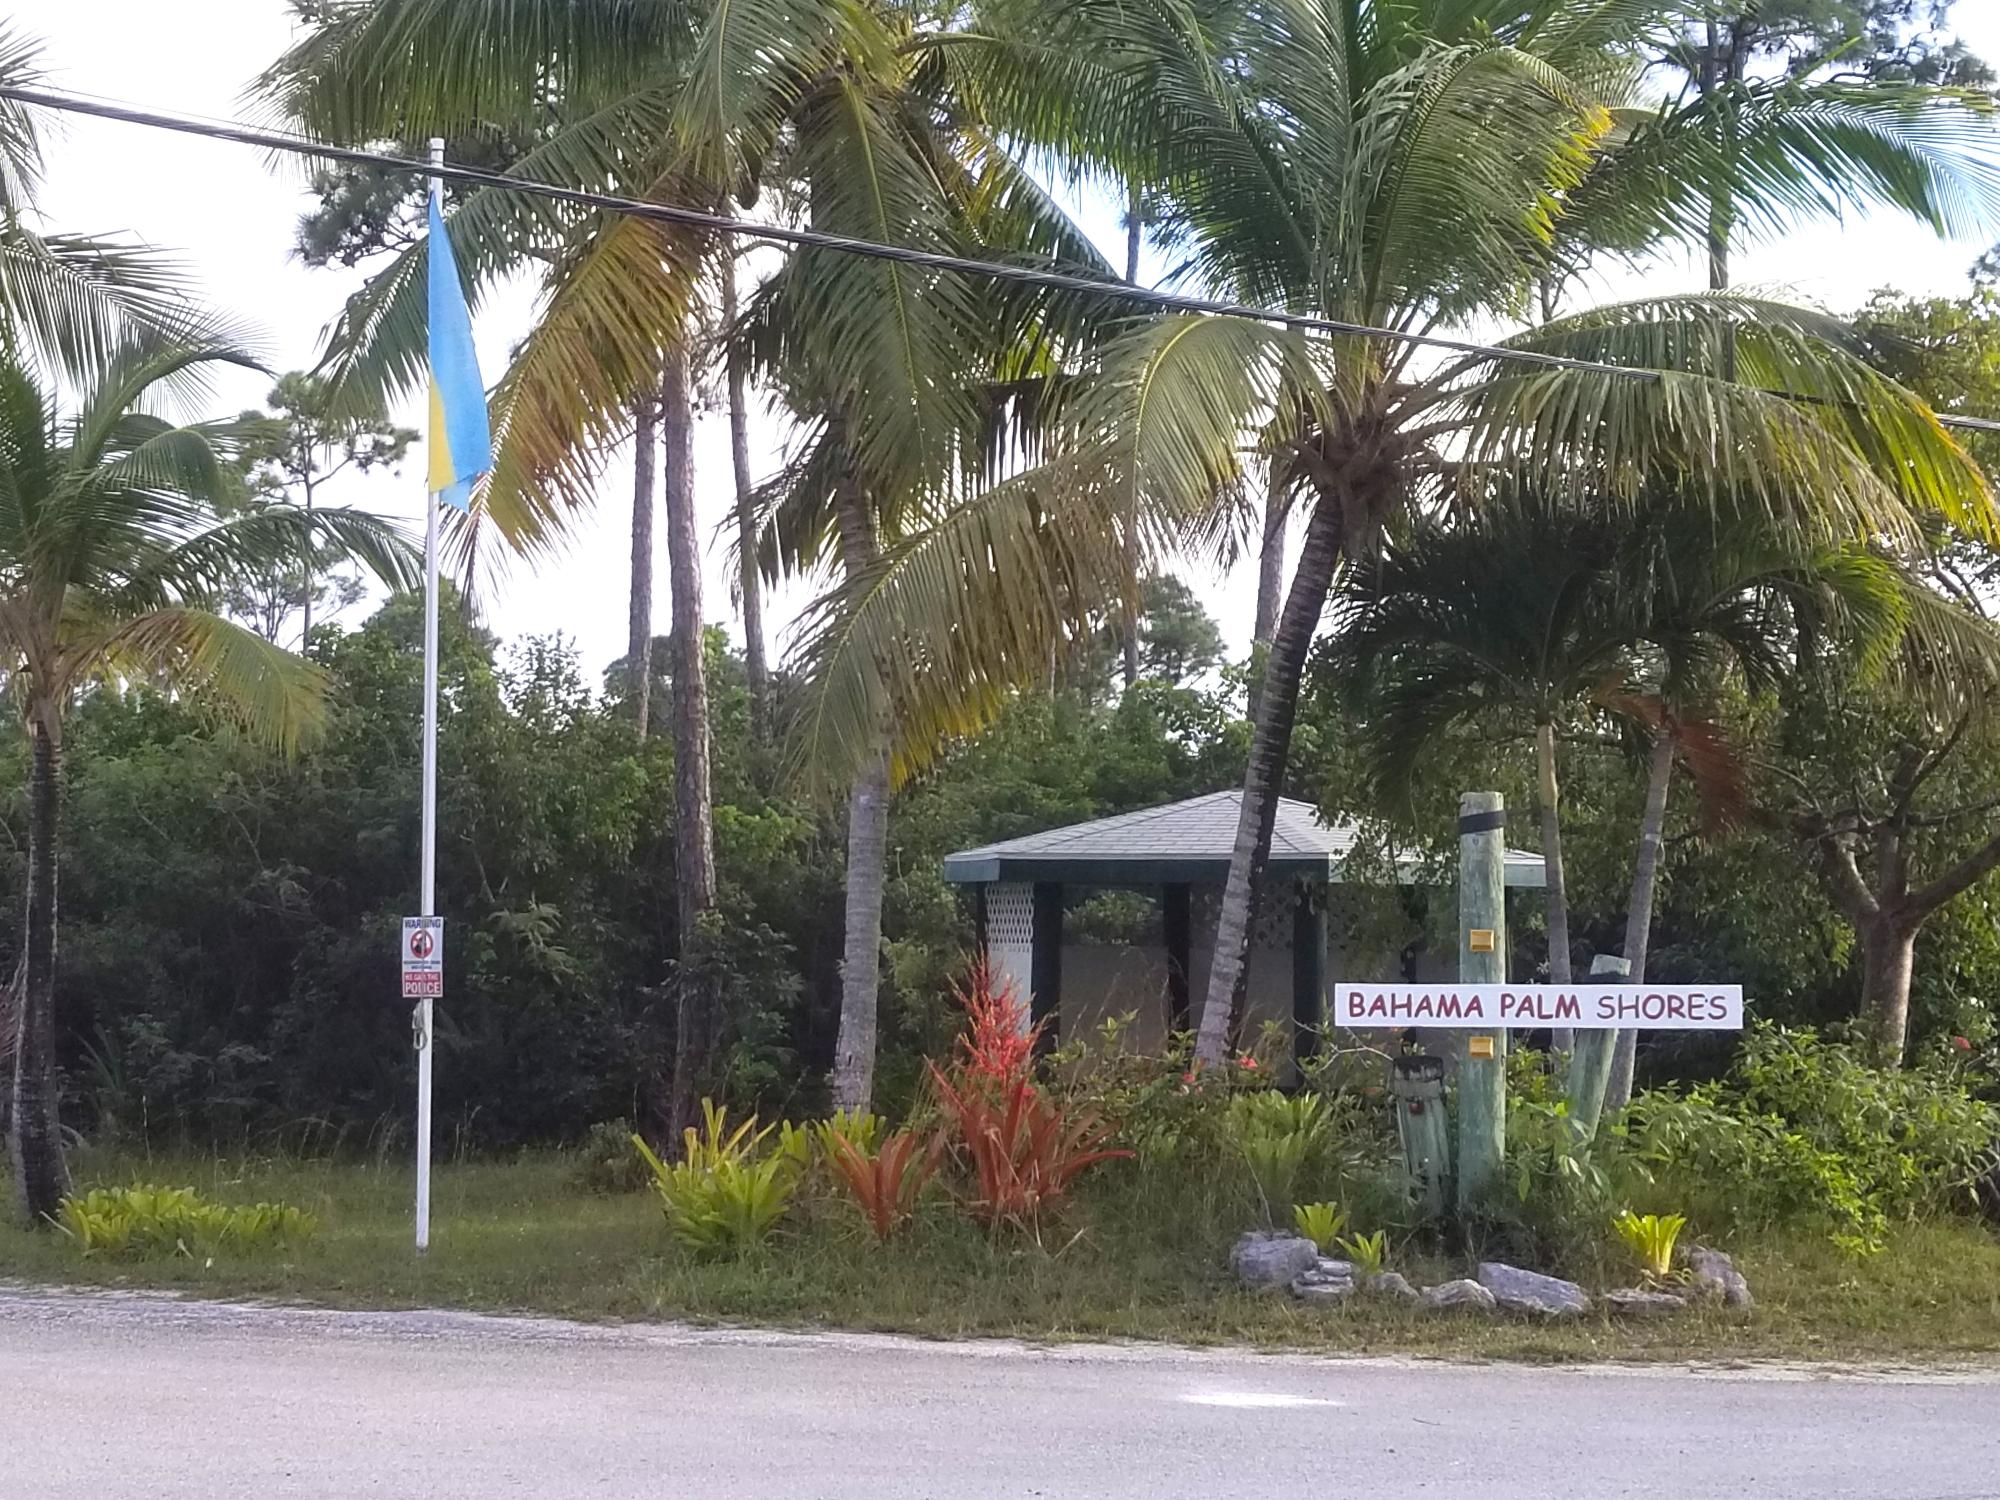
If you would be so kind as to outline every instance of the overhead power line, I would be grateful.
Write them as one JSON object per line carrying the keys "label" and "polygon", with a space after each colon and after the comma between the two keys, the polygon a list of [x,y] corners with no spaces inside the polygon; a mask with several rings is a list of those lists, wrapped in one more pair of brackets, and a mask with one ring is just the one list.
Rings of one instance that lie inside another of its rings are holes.
{"label": "overhead power line", "polygon": [[[0,97],[32,106],[404,174],[528,194],[653,221],[771,243],[817,249],[1061,291],[1078,292],[1166,310],[1241,319],[1328,334],[1380,338],[1443,351],[1539,367],[1598,373],[1656,383],[1666,372],[1480,342],[1386,328],[1218,299],[1198,297],[1053,269],[978,259],[814,230],[747,221],[701,209],[567,187],[480,168],[433,164],[391,153],[323,143],[289,133],[147,109],[117,101],[40,88],[0,85]],[[2000,434],[2000,420],[1941,414],[1936,419],[1947,427]],[[1793,398],[1817,404],[1819,397]]]}

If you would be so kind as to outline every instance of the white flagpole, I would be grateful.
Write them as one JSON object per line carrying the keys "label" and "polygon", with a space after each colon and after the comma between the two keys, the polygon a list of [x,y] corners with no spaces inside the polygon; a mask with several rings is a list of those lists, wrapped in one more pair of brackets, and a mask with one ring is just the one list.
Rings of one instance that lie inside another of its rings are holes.
{"label": "white flagpole", "polygon": [[[439,624],[438,497],[430,492],[427,480],[426,491],[422,761],[420,916],[436,916],[435,867],[437,771],[438,646]],[[416,1017],[418,1081],[415,1246],[420,1253],[429,1245],[432,1131],[433,999],[420,998]],[[429,163],[434,169],[443,165],[444,140],[432,137],[429,142]],[[442,199],[442,178],[431,176],[428,189],[433,200]]]}

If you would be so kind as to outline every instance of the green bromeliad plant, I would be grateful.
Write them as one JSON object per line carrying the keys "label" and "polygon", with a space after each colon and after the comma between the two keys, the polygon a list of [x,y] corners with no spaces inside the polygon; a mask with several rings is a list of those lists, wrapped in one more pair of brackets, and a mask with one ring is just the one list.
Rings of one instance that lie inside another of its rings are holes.
{"label": "green bromeliad plant", "polygon": [[742,1253],[766,1240],[788,1209],[802,1172],[793,1154],[781,1149],[759,1154],[775,1127],[758,1128],[755,1115],[731,1129],[725,1109],[703,1099],[704,1127],[685,1131],[682,1159],[668,1165],[635,1133],[632,1142],[650,1171],[671,1231],[679,1242],[698,1255]]}
{"label": "green bromeliad plant", "polygon": [[1687,1222],[1683,1214],[1638,1214],[1628,1209],[1612,1221],[1612,1229],[1649,1280],[1657,1282],[1666,1280],[1672,1273],[1674,1252],[1680,1234]]}
{"label": "green bromeliad plant", "polygon": [[158,1256],[205,1257],[229,1251],[254,1251],[290,1247],[310,1237],[318,1227],[316,1218],[293,1205],[266,1202],[237,1206],[209,1203],[194,1189],[139,1184],[127,1187],[101,1188],[63,1198],[55,1222],[86,1257],[143,1258]]}

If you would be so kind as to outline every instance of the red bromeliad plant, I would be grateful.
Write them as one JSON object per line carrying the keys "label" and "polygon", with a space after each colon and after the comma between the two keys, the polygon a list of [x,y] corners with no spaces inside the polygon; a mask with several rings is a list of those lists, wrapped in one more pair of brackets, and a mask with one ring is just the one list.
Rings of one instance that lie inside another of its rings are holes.
{"label": "red bromeliad plant", "polygon": [[906,1129],[889,1135],[875,1152],[868,1152],[843,1135],[829,1134],[824,1141],[827,1159],[856,1201],[878,1241],[887,1239],[911,1216],[920,1193],[941,1162],[946,1143],[941,1135],[932,1135],[927,1144],[917,1131]]}
{"label": "red bromeliad plant", "polygon": [[1042,1214],[1065,1200],[1072,1183],[1081,1172],[1102,1161],[1133,1155],[1130,1151],[1104,1147],[1113,1130],[1091,1113],[1068,1113],[1045,1097],[1027,1076],[1024,1068],[996,1083],[961,1067],[956,1083],[933,1063],[929,1070],[940,1101],[956,1128],[975,1179],[976,1191],[969,1207],[974,1217],[994,1228],[1009,1223],[1039,1238]]}
{"label": "red bromeliad plant", "polygon": [[965,983],[953,983],[953,995],[967,1015],[968,1027],[958,1040],[958,1070],[963,1077],[989,1084],[1006,1084],[1028,1076],[1041,1028],[1028,1025],[1027,1010],[1013,981],[997,976],[984,952],[971,964]]}

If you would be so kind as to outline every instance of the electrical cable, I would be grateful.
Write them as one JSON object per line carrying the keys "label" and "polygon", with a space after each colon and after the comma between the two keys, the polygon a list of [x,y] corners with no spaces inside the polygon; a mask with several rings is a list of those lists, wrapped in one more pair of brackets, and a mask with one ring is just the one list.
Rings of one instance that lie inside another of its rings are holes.
{"label": "electrical cable", "polygon": [[[147,109],[95,96],[0,84],[0,98],[47,109],[407,174],[523,193],[668,224],[797,247],[819,249],[1059,291],[1084,293],[1166,310],[1240,319],[1328,334],[1386,339],[1458,354],[1539,367],[1597,373],[1650,382],[1661,380],[1662,371],[1394,329],[1138,286],[1122,281],[962,256],[800,228],[747,221],[701,209],[567,187],[484,169],[430,163],[390,153],[323,143],[283,132]],[[1937,413],[1942,426],[2000,434],[2000,420]],[[1801,396],[1792,398],[1819,405],[1821,398]]]}

